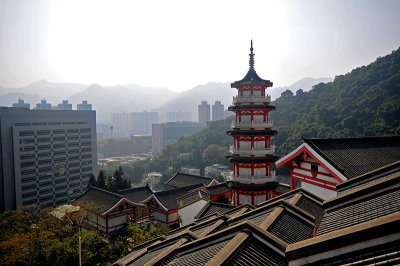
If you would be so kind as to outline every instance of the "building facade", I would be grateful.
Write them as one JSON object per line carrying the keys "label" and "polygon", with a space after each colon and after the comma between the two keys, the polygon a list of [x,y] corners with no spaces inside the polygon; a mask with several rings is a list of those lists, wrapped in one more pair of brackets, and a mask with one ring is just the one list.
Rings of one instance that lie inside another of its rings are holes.
{"label": "building facade", "polygon": [[237,96],[233,100],[233,106],[230,106],[228,110],[235,112],[235,119],[232,125],[233,130],[226,133],[234,138],[234,144],[231,148],[232,155],[227,158],[233,164],[234,168],[233,184],[232,189],[234,196],[234,205],[250,204],[254,205],[266,201],[274,196],[274,190],[277,186],[275,175],[271,169],[271,165],[279,158],[273,155],[275,148],[271,143],[270,138],[278,133],[276,130],[272,130],[272,122],[269,118],[269,112],[276,108],[270,105],[271,97],[265,93],[267,88],[272,87],[273,83],[268,80],[261,79],[257,74],[254,68],[254,56],[252,42],[250,52],[249,70],[244,78],[231,84],[231,88],[236,88],[238,92]]}
{"label": "building facade", "polygon": [[216,103],[212,105],[212,121],[214,121],[223,120],[225,117],[224,109],[224,105],[220,103],[222,102],[218,100],[214,102]]}
{"label": "building facade", "polygon": [[113,137],[129,137],[132,133],[132,117],[131,113],[112,113],[111,116],[111,121],[113,129],[112,128],[113,133]]}
{"label": "building facade", "polygon": [[34,110],[10,108],[0,108],[1,143],[0,150],[0,210],[12,210],[22,205],[35,203],[45,206],[54,206],[67,203],[80,195],[86,188],[90,175],[97,173],[96,124],[96,111],[67,111],[45,110]]}
{"label": "building facade", "polygon": [[152,124],[152,150],[153,154],[160,153],[165,146],[171,144],[175,143],[180,137],[184,136],[188,136],[193,134],[205,128],[205,124],[190,122],[172,122],[168,123]]}
{"label": "building facade", "polygon": [[158,113],[156,112],[149,112],[146,111],[142,112],[133,112],[132,115],[132,134],[135,135],[144,135],[151,134],[152,132],[152,124],[154,124],[158,123]]}
{"label": "building facade", "polygon": [[167,122],[178,122],[191,121],[191,113],[189,112],[178,111],[176,112],[167,112]]}
{"label": "building facade", "polygon": [[202,104],[198,105],[198,122],[202,124],[206,124],[211,120],[210,117],[210,104],[207,103],[207,101],[201,101],[201,103]]}

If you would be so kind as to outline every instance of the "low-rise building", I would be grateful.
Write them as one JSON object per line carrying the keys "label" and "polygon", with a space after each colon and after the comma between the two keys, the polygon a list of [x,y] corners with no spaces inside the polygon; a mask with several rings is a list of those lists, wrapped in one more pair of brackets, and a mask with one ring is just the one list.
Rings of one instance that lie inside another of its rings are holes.
{"label": "low-rise building", "polygon": [[184,173],[192,175],[196,175],[200,176],[200,169],[192,166],[182,166],[181,171]]}
{"label": "low-rise building", "polygon": [[87,225],[92,228],[96,228],[105,232],[110,233],[116,231],[125,227],[128,221],[128,216],[132,215],[134,220],[137,208],[144,208],[143,204],[133,202],[126,198],[124,195],[110,192],[105,190],[94,187],[91,187],[75,200],[73,201],[73,205],[77,205],[89,212]]}

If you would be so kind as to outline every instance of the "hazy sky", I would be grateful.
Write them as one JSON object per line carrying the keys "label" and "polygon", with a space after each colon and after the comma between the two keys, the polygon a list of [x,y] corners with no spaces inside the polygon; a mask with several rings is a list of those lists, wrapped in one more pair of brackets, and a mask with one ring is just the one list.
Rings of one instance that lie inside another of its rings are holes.
{"label": "hazy sky", "polygon": [[103,85],[134,83],[144,86],[165,87],[175,91],[182,91],[210,81],[231,82],[242,78],[247,71],[250,39],[254,40],[255,68],[261,77],[273,81],[275,86],[289,85],[304,77],[331,77],[346,73],[355,67],[368,64],[379,56],[384,56],[400,46],[400,1],[369,1],[365,0],[357,1],[306,1],[232,1],[188,1],[150,1],[51,0],[47,1],[34,0],[0,0],[0,86],[10,87],[23,86],[41,79],[58,82],[97,83]]}

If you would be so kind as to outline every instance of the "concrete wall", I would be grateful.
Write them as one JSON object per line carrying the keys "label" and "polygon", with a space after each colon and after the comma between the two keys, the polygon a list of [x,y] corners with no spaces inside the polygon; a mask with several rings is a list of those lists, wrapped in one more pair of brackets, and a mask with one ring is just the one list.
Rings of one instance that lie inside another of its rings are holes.
{"label": "concrete wall", "polygon": [[204,200],[200,200],[198,201],[193,203],[182,208],[178,209],[178,214],[181,221],[181,226],[185,226],[194,222],[195,219],[194,218],[199,212],[199,211],[209,202]]}

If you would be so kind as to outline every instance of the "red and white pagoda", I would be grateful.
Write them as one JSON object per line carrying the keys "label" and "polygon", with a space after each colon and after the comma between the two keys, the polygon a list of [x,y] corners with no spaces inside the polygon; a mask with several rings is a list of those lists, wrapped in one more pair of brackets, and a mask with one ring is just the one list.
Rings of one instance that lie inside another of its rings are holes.
{"label": "red and white pagoda", "polygon": [[275,107],[270,105],[271,97],[265,93],[267,88],[272,87],[273,83],[268,80],[261,79],[257,74],[254,68],[254,60],[253,45],[251,41],[249,66],[249,70],[244,78],[231,84],[231,87],[238,89],[238,94],[233,99],[233,105],[228,108],[229,111],[235,112],[236,118],[232,124],[232,130],[227,132],[228,135],[234,137],[234,144],[231,148],[232,155],[228,157],[229,162],[233,163],[234,167],[234,174],[232,188],[234,205],[250,204],[256,205],[269,199],[275,196],[274,189],[279,185],[275,180],[275,174],[271,169],[271,165],[280,158],[273,155],[275,148],[271,143],[270,138],[276,135],[277,131],[272,129],[273,123],[269,118],[269,112],[275,110]]}

